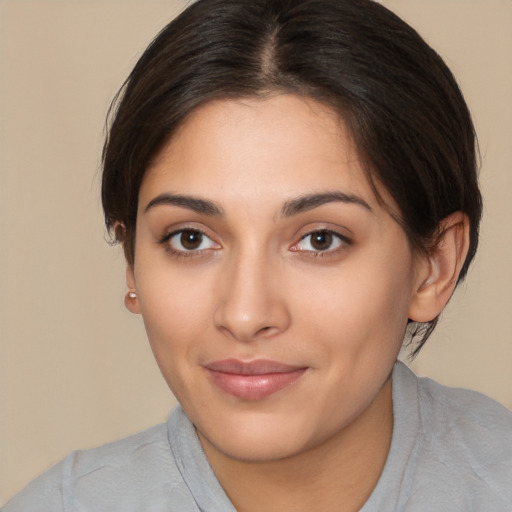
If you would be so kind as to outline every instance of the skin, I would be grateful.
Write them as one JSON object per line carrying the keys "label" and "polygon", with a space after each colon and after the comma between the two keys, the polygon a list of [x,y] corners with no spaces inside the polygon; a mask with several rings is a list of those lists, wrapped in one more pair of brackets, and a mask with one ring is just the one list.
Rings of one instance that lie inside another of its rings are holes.
{"label": "skin", "polygon": [[[447,242],[429,259],[415,254],[401,228],[376,198],[361,167],[356,150],[341,121],[331,110],[309,99],[291,95],[278,95],[265,99],[226,100],[210,102],[193,113],[163,149],[147,171],[140,190],[134,266],[127,266],[127,284],[138,296],[126,302],[132,312],[142,314],[153,353],[168,384],[197,429],[199,439],[221,484],[238,511],[289,510],[359,510],[375,487],[387,457],[393,425],[390,375],[402,342],[408,318],[422,321],[436,317],[450,296],[466,246],[467,222],[459,213],[446,221]],[[217,387],[205,366],[214,361],[234,358],[242,361],[271,360],[306,369],[291,385],[260,399],[244,400]],[[200,245],[183,245],[183,229]],[[397,210],[393,200],[382,190],[387,206]],[[323,196],[306,202],[299,199],[312,194]]]}

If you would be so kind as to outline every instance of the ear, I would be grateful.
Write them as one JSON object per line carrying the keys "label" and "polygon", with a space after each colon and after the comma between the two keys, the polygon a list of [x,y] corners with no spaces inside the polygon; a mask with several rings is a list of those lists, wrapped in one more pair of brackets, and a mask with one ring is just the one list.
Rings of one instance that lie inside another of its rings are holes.
{"label": "ear", "polygon": [[444,218],[440,225],[441,238],[429,254],[420,264],[421,268],[418,274],[418,282],[411,303],[409,311],[409,319],[418,322],[427,322],[433,320],[441,313],[451,296],[454,290],[469,247],[469,220],[465,214],[459,211]]}
{"label": "ear", "polygon": [[132,265],[128,263],[126,269],[126,280],[128,291],[125,297],[125,305],[128,310],[132,313],[136,314],[140,314],[140,308],[139,301],[137,295],[135,281],[134,270]]}

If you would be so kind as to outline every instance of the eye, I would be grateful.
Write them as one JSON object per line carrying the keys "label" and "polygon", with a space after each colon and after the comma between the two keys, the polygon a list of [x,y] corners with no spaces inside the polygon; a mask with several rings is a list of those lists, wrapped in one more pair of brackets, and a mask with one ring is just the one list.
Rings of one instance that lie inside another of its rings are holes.
{"label": "eye", "polygon": [[292,251],[317,252],[331,252],[337,250],[344,244],[349,243],[349,241],[343,236],[328,230],[319,230],[305,235],[300,241],[291,248]]}
{"label": "eye", "polygon": [[184,253],[189,252],[197,252],[205,250],[220,248],[219,244],[216,243],[201,231],[193,229],[182,229],[184,230],[176,231],[165,237],[162,243],[166,243],[169,247],[171,251]]}

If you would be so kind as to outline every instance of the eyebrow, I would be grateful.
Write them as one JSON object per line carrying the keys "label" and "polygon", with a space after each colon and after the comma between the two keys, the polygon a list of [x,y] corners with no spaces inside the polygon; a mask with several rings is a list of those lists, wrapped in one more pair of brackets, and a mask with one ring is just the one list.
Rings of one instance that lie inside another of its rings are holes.
{"label": "eyebrow", "polygon": [[223,215],[223,210],[212,202],[204,199],[192,196],[166,193],[163,193],[151,200],[146,207],[144,211],[146,212],[154,207],[162,205],[171,205],[186,208],[198,213],[213,216],[219,216]]}
{"label": "eyebrow", "polygon": [[354,204],[362,207],[370,212],[374,212],[367,202],[358,196],[337,191],[334,192],[317,193],[300,196],[290,200],[285,203],[281,212],[284,217],[288,217],[314,209],[328,203],[336,202],[340,202],[348,204]]}
{"label": "eyebrow", "polygon": [[[318,193],[303,195],[286,201],[283,206],[280,214],[285,217],[290,217],[316,208],[328,203],[339,202],[358,205],[371,212],[373,211],[369,204],[361,198],[354,195],[337,191],[333,192]],[[193,196],[168,193],[163,193],[151,200],[146,207],[144,211],[146,212],[152,208],[162,205],[168,205],[177,206],[189,209],[195,212],[211,216],[220,216],[224,215],[222,208],[214,203],[208,200]]]}

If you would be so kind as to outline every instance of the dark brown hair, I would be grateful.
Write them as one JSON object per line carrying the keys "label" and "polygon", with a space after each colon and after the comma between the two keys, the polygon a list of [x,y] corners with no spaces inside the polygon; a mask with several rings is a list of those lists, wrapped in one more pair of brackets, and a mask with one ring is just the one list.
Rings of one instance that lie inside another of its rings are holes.
{"label": "dark brown hair", "polygon": [[[426,251],[438,237],[440,221],[454,211],[466,212],[470,222],[470,248],[459,278],[463,278],[476,251],[482,205],[477,180],[477,160],[476,139],[470,114],[453,75],[441,59],[410,26],[381,5],[370,0],[199,0],[191,5],[156,37],[139,60],[111,107],[111,122],[103,153],[103,177],[102,198],[107,226],[123,244],[128,262],[133,263],[138,194],[145,170],[163,145],[194,109],[212,99],[263,96],[273,93],[289,92],[308,96],[333,108],[347,124],[372,183],[381,185],[391,194],[399,208],[399,220],[415,249]],[[419,339],[418,351],[435,326],[436,320],[418,327],[415,333]]]}

